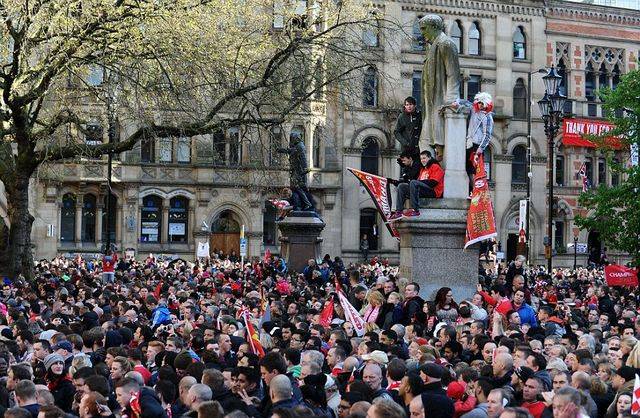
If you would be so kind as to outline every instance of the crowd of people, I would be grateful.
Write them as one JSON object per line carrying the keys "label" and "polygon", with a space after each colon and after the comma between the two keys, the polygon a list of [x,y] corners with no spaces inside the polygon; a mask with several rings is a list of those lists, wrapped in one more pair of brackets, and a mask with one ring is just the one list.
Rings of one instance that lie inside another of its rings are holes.
{"label": "crowd of people", "polygon": [[[482,270],[475,294],[457,295],[443,286],[431,301],[422,299],[419,285],[399,276],[398,268],[376,258],[363,265],[345,265],[339,257],[326,256],[319,262],[312,260],[301,273],[289,271],[285,261],[274,255],[242,265],[224,256],[192,263],[180,260],[109,258],[104,276],[102,260],[59,257],[38,262],[34,280],[4,278],[0,302],[0,412],[7,418],[117,417],[136,418],[218,417],[339,418],[585,418],[625,418],[630,416],[633,384],[640,364],[639,326],[635,289],[607,288],[600,268],[552,271],[527,265],[523,257],[495,270]],[[364,326],[357,325],[349,306],[361,316]]]}

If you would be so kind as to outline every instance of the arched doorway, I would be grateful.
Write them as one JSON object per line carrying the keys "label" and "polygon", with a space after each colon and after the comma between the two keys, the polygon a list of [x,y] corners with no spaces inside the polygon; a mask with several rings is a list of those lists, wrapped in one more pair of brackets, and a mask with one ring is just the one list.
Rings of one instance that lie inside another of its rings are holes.
{"label": "arched doorway", "polygon": [[211,227],[210,246],[210,250],[213,254],[214,251],[221,251],[226,255],[230,254],[233,249],[237,255],[240,251],[240,236],[241,224],[240,219],[236,213],[230,210],[223,210],[213,222]]}

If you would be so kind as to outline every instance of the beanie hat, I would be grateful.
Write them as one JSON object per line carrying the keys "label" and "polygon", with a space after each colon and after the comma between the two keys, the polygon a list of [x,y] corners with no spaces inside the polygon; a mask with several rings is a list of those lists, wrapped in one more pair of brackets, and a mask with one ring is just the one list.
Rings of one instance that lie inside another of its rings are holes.
{"label": "beanie hat", "polygon": [[64,364],[64,360],[61,355],[56,353],[52,353],[52,354],[47,355],[44,360],[45,369],[48,371],[49,370],[51,366],[57,362],[63,362]]}
{"label": "beanie hat", "polygon": [[449,384],[447,388],[447,396],[453,399],[454,400],[461,400],[464,394],[466,387],[464,383],[465,382],[455,381]]}
{"label": "beanie hat", "polygon": [[175,369],[180,370],[185,370],[187,369],[189,365],[193,363],[193,360],[191,356],[188,351],[181,351],[176,357],[173,363]]}

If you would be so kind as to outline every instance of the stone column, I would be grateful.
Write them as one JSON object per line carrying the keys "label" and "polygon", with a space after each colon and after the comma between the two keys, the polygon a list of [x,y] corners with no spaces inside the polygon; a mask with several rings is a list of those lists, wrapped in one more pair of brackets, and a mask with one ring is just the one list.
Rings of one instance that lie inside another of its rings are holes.
{"label": "stone column", "polygon": [[458,113],[451,110],[445,110],[445,136],[446,138],[444,152],[445,177],[444,184],[444,199],[466,199],[469,194],[468,186],[469,182],[466,170],[466,119],[467,115],[464,113]]}
{"label": "stone column", "polygon": [[102,219],[103,211],[103,205],[98,204],[96,208],[96,229],[95,238],[96,244],[100,249],[102,242],[102,231],[103,223]]}
{"label": "stone column", "polygon": [[80,244],[82,240],[82,203],[79,204],[81,205],[76,204],[75,228],[75,244],[77,248]]}
{"label": "stone column", "polygon": [[160,243],[164,244],[168,242],[168,238],[169,212],[170,203],[169,199],[163,199],[162,212],[162,221],[161,230]]}
{"label": "stone column", "polygon": [[326,224],[320,219],[314,216],[312,212],[293,212],[282,221],[277,224],[280,231],[281,255],[285,259],[290,270],[301,272],[307,264],[308,259],[315,259],[319,261],[321,258],[320,250],[322,239],[320,235]]}

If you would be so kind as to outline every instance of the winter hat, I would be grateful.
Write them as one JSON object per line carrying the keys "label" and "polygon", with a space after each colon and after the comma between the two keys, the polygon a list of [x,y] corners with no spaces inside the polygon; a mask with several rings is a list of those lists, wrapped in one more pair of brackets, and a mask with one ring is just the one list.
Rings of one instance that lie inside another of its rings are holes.
{"label": "winter hat", "polygon": [[466,386],[464,382],[456,381],[450,383],[447,387],[447,396],[453,399],[454,400],[461,400],[465,392]]}
{"label": "winter hat", "polygon": [[60,349],[63,349],[67,351],[68,352],[72,352],[73,350],[72,344],[68,341],[64,340],[57,343],[57,344],[53,346],[53,350],[56,351]]}
{"label": "winter hat", "polygon": [[60,362],[64,363],[64,359],[61,355],[56,353],[52,353],[52,354],[47,355],[44,360],[45,369],[48,371],[54,363]]}
{"label": "winter hat", "polygon": [[118,347],[122,345],[122,335],[117,331],[111,330],[106,332],[105,339],[105,349],[107,349],[111,347]]}
{"label": "winter hat", "polygon": [[10,341],[14,339],[13,334],[10,328],[6,327],[8,328],[3,328],[1,332],[0,330],[0,340],[6,341]]}
{"label": "winter hat", "polygon": [[193,360],[191,356],[188,351],[181,351],[176,357],[173,363],[176,370],[185,370],[187,369],[189,365],[193,363]]}

